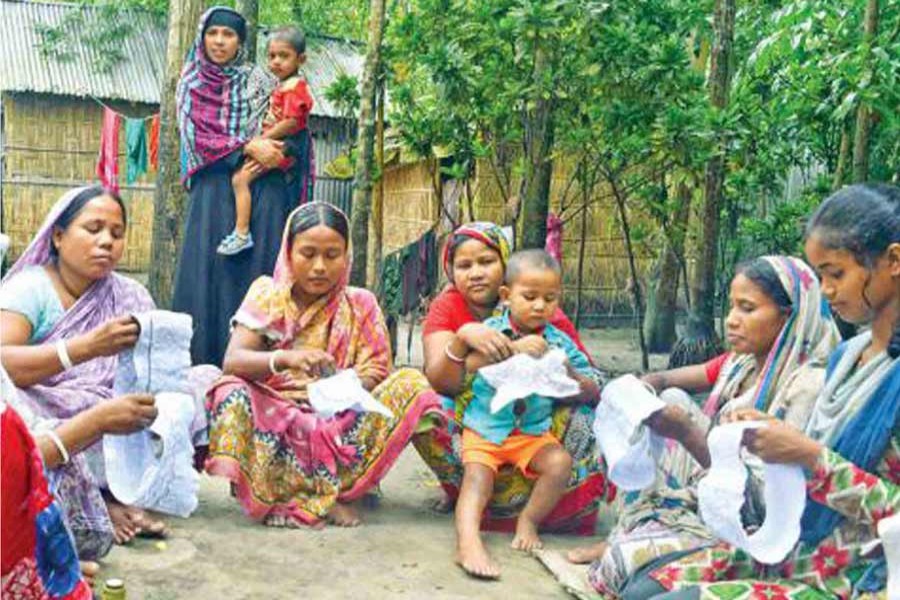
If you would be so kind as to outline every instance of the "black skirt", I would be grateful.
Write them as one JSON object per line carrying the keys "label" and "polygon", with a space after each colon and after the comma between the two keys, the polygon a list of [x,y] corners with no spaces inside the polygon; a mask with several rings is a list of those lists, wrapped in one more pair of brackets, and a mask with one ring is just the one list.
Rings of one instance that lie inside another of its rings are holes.
{"label": "black skirt", "polygon": [[280,247],[284,226],[291,211],[299,205],[310,165],[309,150],[310,139],[307,134],[293,145],[291,154],[297,157],[296,166],[287,174],[275,168],[252,183],[252,208],[250,229],[254,244],[252,248],[232,256],[223,256],[216,253],[217,245],[235,226],[234,195],[231,180],[232,174],[240,160],[240,156],[232,155],[207,166],[192,177],[189,194],[190,202],[181,251],[175,278],[172,309],[192,315],[194,331],[191,349],[193,363],[221,365],[230,334],[230,322],[252,282],[260,276],[272,274]]}

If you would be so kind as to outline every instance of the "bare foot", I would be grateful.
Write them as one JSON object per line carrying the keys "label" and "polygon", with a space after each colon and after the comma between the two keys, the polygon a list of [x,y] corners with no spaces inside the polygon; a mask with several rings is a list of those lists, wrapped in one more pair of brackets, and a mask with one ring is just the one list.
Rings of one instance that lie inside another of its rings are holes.
{"label": "bare foot", "polygon": [[476,537],[468,542],[460,541],[458,543],[456,561],[459,566],[469,575],[476,578],[483,579],[495,580],[500,578],[500,569],[498,564],[493,561],[483,544],[480,537]]}
{"label": "bare foot", "polygon": [[515,536],[511,544],[512,548],[520,551],[529,552],[543,547],[543,544],[538,535],[538,529],[536,524],[520,515],[517,522]]}
{"label": "bare foot", "polygon": [[270,514],[266,516],[263,522],[266,526],[278,528],[299,529],[300,525],[297,521],[287,516]]}
{"label": "bare foot", "polygon": [[126,508],[130,513],[135,523],[137,523],[140,528],[136,536],[147,538],[163,538],[167,537],[168,533],[165,522],[159,519],[154,519],[150,517],[148,513],[141,509],[133,507]]}
{"label": "bare foot", "polygon": [[82,577],[91,588],[94,584],[95,578],[100,570],[100,565],[93,561],[79,561]]}
{"label": "bare foot", "polygon": [[130,509],[110,497],[105,497],[106,505],[113,527],[114,535],[114,539],[117,544],[125,544],[129,542],[139,533],[141,528],[139,523],[135,521],[134,517]]}
{"label": "bare foot", "polygon": [[588,546],[584,546],[573,549],[566,553],[566,557],[568,561],[574,564],[588,564],[600,559],[606,551],[607,546],[607,542],[601,542]]}
{"label": "bare foot", "polygon": [[357,511],[352,505],[338,502],[330,510],[327,517],[328,522],[339,527],[355,527],[361,525],[361,520]]}

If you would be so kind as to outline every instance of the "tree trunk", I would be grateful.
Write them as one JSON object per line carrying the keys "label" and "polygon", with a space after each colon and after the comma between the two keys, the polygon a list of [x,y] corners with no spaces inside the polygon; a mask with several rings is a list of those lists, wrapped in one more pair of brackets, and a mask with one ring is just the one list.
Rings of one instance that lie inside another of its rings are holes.
{"label": "tree trunk", "polygon": [[631,291],[633,307],[635,312],[635,327],[638,333],[640,350],[641,350],[642,368],[645,371],[649,370],[649,357],[643,329],[644,311],[644,301],[633,246],[625,199],[614,181],[610,181],[613,194],[619,214],[628,261],[631,280]]}
{"label": "tree trunk", "polygon": [[245,46],[248,51],[248,60],[253,64],[256,60],[258,24],[259,4],[259,0],[236,0],[235,5],[236,10],[247,20],[247,32]]}
{"label": "tree trunk", "polygon": [[377,103],[375,161],[378,167],[378,181],[373,190],[371,218],[371,229],[370,234],[371,240],[369,261],[367,278],[370,283],[376,283],[380,270],[382,258],[384,213],[384,112],[385,90],[383,77],[379,77],[377,88]]}
{"label": "tree trunk", "polygon": [[576,298],[574,322],[576,330],[580,327],[582,310],[583,288],[583,280],[587,235],[588,213],[589,209],[588,205],[590,193],[587,184],[587,178],[585,174],[586,169],[583,161],[580,166],[581,174],[581,185],[582,199],[578,262],[577,266],[576,287]]}
{"label": "tree trunk", "polygon": [[553,98],[545,98],[544,92],[540,84],[546,71],[551,68],[549,56],[543,48],[538,45],[535,55],[532,80],[538,90],[533,109],[525,110],[525,174],[521,196],[523,224],[521,248],[544,248],[548,230],[546,224],[549,207],[549,197],[553,166],[551,154],[554,139],[553,112]]}
{"label": "tree trunk", "polygon": [[658,280],[648,299],[648,309],[645,321],[645,336],[649,352],[669,352],[676,338],[677,296],[684,252],[684,241],[690,210],[692,191],[690,187],[681,183],[678,188],[677,202],[672,224],[670,226],[660,267]]}
{"label": "tree trunk", "polygon": [[850,160],[851,142],[851,134],[849,124],[845,118],[842,125],[839,150],[838,159],[834,175],[832,186],[832,190],[836,191],[842,187],[846,178],[847,164]]}
{"label": "tree trunk", "polygon": [[373,153],[375,138],[375,120],[376,78],[378,77],[385,16],[385,0],[371,0],[367,50],[361,84],[361,95],[358,128],[357,156],[354,179],[354,190],[352,198],[351,227],[351,237],[353,249],[353,261],[350,278],[351,284],[362,287],[366,287],[367,255],[367,244],[371,199],[373,184]]}
{"label": "tree trunk", "polygon": [[[853,182],[863,182],[868,180],[869,160],[869,145],[872,123],[872,111],[868,103],[863,98],[858,107],[853,152]],[[866,67],[870,77],[874,75],[870,66],[872,62],[871,47],[877,33],[879,14],[879,7],[878,0],[867,0],[864,21],[864,42],[867,46]]]}
{"label": "tree trunk", "polygon": [[[716,270],[719,226],[725,176],[727,141],[727,133],[720,130],[716,136],[714,153],[707,163],[704,186],[705,205],[702,213],[703,225],[700,246],[701,250],[693,287],[693,305],[698,317],[709,327],[714,327],[716,280]],[[711,57],[708,89],[712,108],[719,113],[723,113],[728,105],[729,93],[732,71],[730,64],[732,60],[735,18],[735,0],[715,0],[714,39]]]}
{"label": "tree trunk", "polygon": [[149,280],[150,291],[157,305],[162,308],[170,305],[174,278],[183,232],[183,226],[187,205],[187,196],[181,183],[179,134],[177,123],[175,92],[186,53],[193,41],[199,19],[204,7],[202,0],[170,0],[168,10],[168,31],[165,73],[161,91],[161,114],[159,164],[154,197],[154,213]]}

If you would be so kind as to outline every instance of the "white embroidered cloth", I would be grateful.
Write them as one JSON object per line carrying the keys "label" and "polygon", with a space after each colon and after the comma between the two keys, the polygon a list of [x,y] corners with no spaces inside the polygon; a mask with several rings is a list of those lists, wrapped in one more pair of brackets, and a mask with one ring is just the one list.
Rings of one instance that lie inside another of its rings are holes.
{"label": "white embroidered cloth", "polygon": [[124,504],[187,518],[196,508],[198,503],[197,493],[199,477],[193,467],[193,447],[189,430],[195,411],[193,396],[181,393],[160,393],[155,397],[158,416],[148,429],[128,435],[105,435],[102,440],[107,483],[112,494]]}
{"label": "white embroidered cloth", "polygon": [[580,385],[568,375],[566,367],[566,354],[562,349],[554,348],[545,353],[541,358],[535,358],[527,354],[517,354],[501,362],[483,367],[477,372],[496,390],[491,402],[491,412],[495,413],[513,401],[525,398],[533,394],[553,398],[563,398],[573,396],[580,392]]}
{"label": "white embroidered cloth", "polygon": [[887,592],[887,600],[900,600],[900,513],[878,521],[878,533],[880,537],[886,559],[888,571]]}
{"label": "white embroidered cloth", "polygon": [[664,446],[664,440],[643,424],[646,419],[666,406],[649,386],[631,374],[611,380],[602,390],[600,402],[595,410],[593,429],[598,446],[606,461],[610,479],[619,487],[627,491],[641,490],[651,485],[656,477],[656,465]]}
{"label": "white embroidered cloth", "polygon": [[352,369],[345,369],[330,377],[322,379],[310,384],[307,389],[310,403],[317,413],[324,418],[331,418],[334,414],[347,410],[353,410],[357,412],[374,412],[393,419],[393,413],[383,404],[375,399],[363,386],[356,372]]}
{"label": "white embroidered cloth", "polygon": [[140,326],[140,335],[135,347],[119,354],[113,388],[115,396],[133,393],[149,393],[155,396],[158,416],[147,430],[128,435],[105,435],[103,441],[103,461],[106,481],[111,491],[122,503],[187,518],[197,505],[198,476],[193,467],[192,425],[196,415],[195,401],[190,393],[188,377],[191,366],[190,345],[192,334],[192,320],[189,315],[153,309],[135,316]]}
{"label": "white embroidered cloth", "polygon": [[708,441],[712,465],[707,474],[698,484],[698,499],[700,516],[711,532],[723,540],[746,551],[757,561],[767,564],[776,564],[782,561],[797,543],[801,532],[801,518],[806,505],[806,481],[801,466],[765,463],[763,469],[766,516],[760,528],[749,536],[745,530],[740,516],[748,475],[747,468],[741,454],[742,438],[745,430],[766,427],[766,422],[752,421],[725,424],[715,427],[709,434]]}
{"label": "white embroidered cloth", "polygon": [[141,327],[139,339],[134,347],[121,353],[118,358],[113,390],[116,396],[129,393],[190,392],[188,377],[191,366],[190,347],[192,335],[192,319],[190,315],[162,310],[154,310],[134,315]]}

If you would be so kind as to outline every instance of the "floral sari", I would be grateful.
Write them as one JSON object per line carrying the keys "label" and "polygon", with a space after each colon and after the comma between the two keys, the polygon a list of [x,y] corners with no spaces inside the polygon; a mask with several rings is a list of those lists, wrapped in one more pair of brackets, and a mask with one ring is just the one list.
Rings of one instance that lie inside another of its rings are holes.
{"label": "floral sari", "polygon": [[[410,439],[421,417],[438,408],[438,396],[427,388],[422,373],[406,368],[391,374],[391,355],[384,321],[374,296],[369,291],[348,286],[349,265],[336,287],[306,308],[299,308],[290,294],[293,284],[289,255],[289,232],[286,226],[273,277],[261,277],[253,283],[233,322],[261,335],[270,349],[318,348],[331,354],[339,369],[353,368],[360,377],[381,382],[371,394],[392,411],[393,417],[349,410],[324,419],[305,401],[309,378],[290,372],[270,376],[262,381],[248,381],[232,376],[223,377],[209,392],[210,452],[205,469],[211,474],[226,477],[235,484],[237,497],[247,515],[256,520],[278,515],[298,524],[315,525],[324,520],[335,503],[357,500],[386,474]],[[308,210],[310,203],[296,210]]]}
{"label": "floral sari", "polygon": [[[661,395],[662,399],[681,405],[699,426],[706,428],[726,411],[742,408],[755,408],[801,428],[808,420],[815,400],[824,381],[826,360],[837,343],[837,333],[814,273],[802,260],[783,256],[764,257],[778,275],[784,289],[791,301],[791,312],[769,353],[761,372],[757,377],[755,359],[747,355],[730,355],[723,366],[702,412],[684,392],[668,390]],[[591,566],[589,577],[596,590],[607,595],[615,596],[627,577],[655,558],[670,552],[695,548],[713,540],[697,513],[696,482],[702,473],[693,458],[679,444],[669,443],[661,460],[657,487],[626,495],[625,504],[607,541],[608,547],[603,557]],[[754,523],[763,516],[762,485],[757,482],[758,469],[751,469],[752,478],[748,490],[744,513],[746,519]],[[756,380],[752,386],[748,384],[754,376]]]}
{"label": "floral sari", "polygon": [[[566,492],[542,525],[545,530],[590,535],[594,533],[598,508],[604,498],[611,500],[614,496],[614,489],[605,477],[605,465],[596,453],[591,427],[593,411],[589,406],[559,406],[554,411],[550,432],[561,441],[574,460],[573,468]],[[471,398],[470,378],[463,391],[455,398],[443,397],[438,425],[414,438],[413,443],[421,456],[437,477],[444,491],[451,500],[457,499],[462,481],[461,442],[462,427],[460,421],[464,407]],[[493,494],[481,526],[488,530],[512,532],[519,514],[529,498],[534,482],[512,467],[503,467],[496,477]],[[496,250],[505,264],[510,254],[509,243],[499,227],[491,223],[479,222],[462,226],[452,234],[444,249],[443,262],[448,278],[452,281],[451,263],[454,247],[470,239],[475,239]],[[456,331],[462,323],[474,321],[461,293],[451,286],[433,302],[424,329],[424,335],[443,330]],[[588,354],[571,323],[560,310],[550,322],[571,337],[580,350]]]}
{"label": "floral sari", "polygon": [[848,598],[883,592],[885,585],[885,558],[875,546],[878,521],[900,511],[900,359],[881,353],[860,368],[857,364],[872,335],[866,332],[842,345],[829,362],[828,379],[816,403],[806,429],[807,435],[823,444],[816,466],[808,476],[807,488],[808,498],[799,543],[784,561],[776,565],[764,565],[756,562],[744,552],[722,543],[656,566],[641,578],[649,578],[666,590],[690,589],[698,591],[701,598],[745,600],[760,598],[787,600]]}
{"label": "floral sari", "polygon": [[35,443],[23,420],[13,408],[0,398],[0,440],[2,444],[2,478],[2,579],[0,583],[0,594],[5,598],[25,598],[39,600],[89,600],[93,597],[90,588],[82,578],[72,538],[65,525],[62,512],[50,493],[43,472],[43,462]]}

